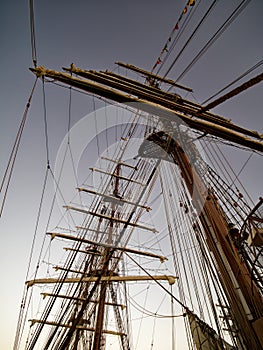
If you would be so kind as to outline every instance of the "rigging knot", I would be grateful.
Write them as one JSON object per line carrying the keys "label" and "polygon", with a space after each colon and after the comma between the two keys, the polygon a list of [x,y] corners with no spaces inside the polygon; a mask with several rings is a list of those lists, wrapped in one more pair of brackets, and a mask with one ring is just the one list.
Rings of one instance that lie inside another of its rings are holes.
{"label": "rigging knot", "polygon": [[45,76],[46,74],[46,68],[44,66],[40,66],[36,68],[29,68],[38,78],[42,76]]}

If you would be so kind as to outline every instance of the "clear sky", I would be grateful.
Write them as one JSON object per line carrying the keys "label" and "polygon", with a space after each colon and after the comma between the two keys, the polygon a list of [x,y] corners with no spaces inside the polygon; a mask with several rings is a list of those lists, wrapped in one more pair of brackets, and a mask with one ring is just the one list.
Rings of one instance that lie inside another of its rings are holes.
{"label": "clear sky", "polygon": [[[86,69],[113,69],[115,60],[130,63],[147,70],[151,70],[180,15],[187,1],[158,0],[68,1],[39,1],[35,0],[35,20],[37,55],[38,64],[58,70],[73,63],[77,66]],[[13,341],[28,260],[29,252],[34,230],[46,163],[42,97],[40,82],[35,93],[19,151],[3,215],[0,221],[1,238],[0,253],[1,282],[0,297],[0,348],[4,350],[10,349]],[[29,12],[29,2],[24,0],[15,1],[1,1],[0,25],[1,65],[0,108],[1,133],[0,142],[0,173],[2,177],[34,79],[28,68],[32,66],[30,39]],[[186,97],[201,103],[263,58],[262,30],[263,0],[252,0],[241,14],[179,83],[193,88],[194,93]],[[263,82],[213,110],[218,113],[245,127],[262,132],[262,110]],[[169,74],[169,78],[176,79],[206,41],[241,1],[220,0],[211,15]],[[52,87],[47,93],[49,138],[52,162],[67,130],[67,119],[68,97],[63,89]],[[262,166],[261,157],[253,155],[241,175],[242,179],[255,200],[262,194]],[[92,109],[92,100],[86,100],[82,97],[75,97],[73,122],[77,121]],[[230,152],[229,157],[234,169],[238,172],[251,153],[247,152],[237,155]],[[197,22],[193,21],[171,55],[171,59],[176,56]],[[202,0],[199,9],[199,20],[212,1]],[[248,76],[242,82],[262,72],[262,67]],[[165,73],[167,67],[160,74]]]}

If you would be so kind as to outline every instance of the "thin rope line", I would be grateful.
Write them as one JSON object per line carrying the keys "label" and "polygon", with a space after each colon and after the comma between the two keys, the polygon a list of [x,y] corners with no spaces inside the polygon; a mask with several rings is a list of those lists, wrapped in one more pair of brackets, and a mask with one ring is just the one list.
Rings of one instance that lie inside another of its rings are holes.
{"label": "thin rope line", "polygon": [[139,267],[150,277],[167,293],[178,303],[187,311],[190,311],[187,307],[168,290],[157,280],[150,274],[149,274],[147,270],[146,270],[134,259],[126,252],[124,253]]}
{"label": "thin rope line", "polygon": [[214,0],[205,14],[202,18],[200,22],[198,24],[195,29],[190,36],[183,47],[178,54],[174,60],[165,74],[164,77],[165,78],[171,70],[176,62],[190,42],[196,34],[199,29],[206,18],[210,13],[215,5],[217,1],[218,0]]}
{"label": "thin rope line", "polygon": [[35,68],[36,67],[37,67],[36,47],[35,29],[34,18],[34,0],[30,0],[30,5],[29,3],[30,9],[30,24],[31,40],[31,44],[32,60]]}
{"label": "thin rope line", "polygon": [[252,0],[243,0],[243,1],[232,13],[216,32],[208,41],[184,70],[179,76],[176,80],[176,81],[180,81],[185,75],[192,67],[203,55],[219,38],[223,33],[230,25],[240,14],[245,8],[249,3]]}
{"label": "thin rope line", "polygon": [[[28,266],[26,276],[26,281],[27,281],[32,260],[34,248],[35,248],[36,237],[40,219],[45,191],[46,187],[49,168],[47,167],[45,174],[44,182],[38,211],[36,223],[30,252]],[[15,341],[14,348],[15,349],[18,347],[21,340],[21,336],[22,334],[20,332],[21,328],[24,329],[25,321],[26,323],[26,318],[28,313],[29,305],[32,295],[33,290],[31,290],[26,311],[23,311],[25,306],[25,296],[26,298],[28,288],[26,287],[25,286],[24,294],[22,300],[18,325]],[[36,276],[39,266],[39,260],[34,274],[34,280]],[[41,250],[42,252],[43,244],[42,246]],[[20,340],[19,337],[19,333],[20,335]],[[24,319],[22,319],[23,317],[24,315]]]}
{"label": "thin rope line", "polygon": [[68,144],[70,144],[70,136],[71,120],[71,113],[72,97],[72,89],[70,85],[69,90],[69,99],[68,114],[68,136],[67,134],[68,138]]}
{"label": "thin rope line", "polygon": [[202,105],[205,104],[212,99],[217,96],[228,88],[230,87],[237,82],[243,78],[247,75],[252,72],[263,64],[263,60],[260,61],[250,68],[245,72],[238,77],[230,83],[228,84],[216,93],[210,97],[206,100],[202,102]]}
{"label": "thin rope line", "polygon": [[255,153],[251,153],[247,160],[246,160],[238,173],[235,177],[230,185],[231,188],[241,173],[244,169],[247,164],[253,155]]}
{"label": "thin rope line", "polygon": [[49,149],[48,132],[47,115],[46,103],[45,88],[45,83],[43,78],[42,83],[43,101],[44,116],[44,120],[45,136],[46,154],[47,164],[49,168],[50,161],[49,160]]}
{"label": "thin rope line", "polygon": [[[25,108],[20,126],[13,146],[5,172],[1,185],[0,192],[1,192],[4,186],[7,176],[8,176],[6,187],[0,211],[0,218],[1,218],[6,200],[9,187],[14,168],[16,159],[22,136],[28,113],[35,88],[37,80],[37,78],[36,78],[33,85],[28,101]],[[9,176],[8,174],[9,171]]]}

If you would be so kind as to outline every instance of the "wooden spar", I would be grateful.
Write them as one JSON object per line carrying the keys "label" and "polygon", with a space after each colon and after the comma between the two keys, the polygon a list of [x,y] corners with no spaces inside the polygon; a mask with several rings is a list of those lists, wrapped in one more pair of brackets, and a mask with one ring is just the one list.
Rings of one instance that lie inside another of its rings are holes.
{"label": "wooden spar", "polygon": [[[145,276],[141,275],[139,276],[104,276],[100,278],[101,283],[102,282],[124,282],[145,281],[162,280],[167,281],[171,285],[175,283],[176,278],[175,276],[167,275],[154,275],[150,276],[146,275]],[[61,280],[58,278],[41,278],[43,279],[38,279],[30,280],[26,281],[27,288],[37,284],[52,284],[61,283]],[[77,278],[71,277],[73,278],[67,278],[63,279],[63,283],[79,283],[81,282],[86,283],[90,283],[98,281],[98,277],[91,277]]]}
{"label": "wooden spar", "polygon": [[114,177],[124,180],[144,186],[144,184],[135,180],[119,175],[111,173],[108,172],[101,169],[95,168],[90,168],[91,171],[96,172],[102,173]]}
{"label": "wooden spar", "polygon": [[[74,251],[79,253],[83,253],[87,255],[95,255],[100,256],[103,254],[100,252],[95,252],[95,251],[91,249],[93,248],[85,250],[71,248],[69,247],[64,247],[63,249],[67,251]],[[118,259],[120,258],[116,256],[115,258],[113,255],[112,259]]]}
{"label": "wooden spar", "polygon": [[87,210],[71,206],[62,206],[65,208],[69,210],[72,210],[86,214],[90,214],[91,215],[96,216],[103,219],[110,220],[124,224],[131,226],[136,227],[154,232],[154,233],[158,232],[155,228],[151,228],[143,225],[131,222],[129,222],[126,220],[121,219],[114,217],[113,219],[111,216],[105,215]]}
{"label": "wooden spar", "polygon": [[118,164],[122,166],[128,167],[134,169],[134,170],[138,170],[137,166],[134,166],[124,162],[119,162],[121,161],[116,160],[106,157],[102,156],[101,159],[102,159]]}
{"label": "wooden spar", "polygon": [[138,89],[138,91],[142,91],[143,92],[152,94],[160,97],[164,97],[170,100],[173,100],[180,99],[182,98],[178,95],[174,93],[164,91],[157,87],[149,85],[144,84],[129,78],[122,76],[118,74],[107,71],[103,72],[103,71],[98,72],[92,71],[95,74],[102,79],[106,79],[113,83],[120,84],[120,83],[124,85],[133,89],[134,88]]}
{"label": "wooden spar", "polygon": [[118,247],[108,244],[101,243],[86,239],[79,238],[74,236],[57,233],[48,232],[47,234],[52,236],[52,238],[57,237],[70,240],[79,241],[88,244],[100,246],[111,249],[120,251],[127,252],[139,255],[151,257],[160,259],[161,263],[168,259],[166,257],[155,254],[148,252],[141,251],[124,247]]}
{"label": "wooden spar", "polygon": [[[31,324],[38,323],[42,323],[46,325],[57,326],[66,328],[70,328],[71,326],[71,324],[65,324],[49,321],[45,321],[37,319],[30,319],[29,321],[33,323]],[[110,330],[102,330],[102,333],[113,335],[119,335],[117,336],[125,335],[125,333],[117,332]],[[84,330],[88,331],[95,332],[95,328],[87,327],[82,325],[78,325],[77,324],[76,329]]]}
{"label": "wooden spar", "polygon": [[[103,71],[85,70],[78,68],[73,65],[70,68],[62,67],[64,71],[69,72],[100,83],[107,83],[107,85],[114,87],[119,87],[124,88],[126,85],[128,89],[132,89],[137,88],[139,91],[151,93],[157,96],[162,92],[164,96],[168,98],[175,97],[175,94],[166,92],[163,92],[158,88],[144,84],[129,78],[107,71],[103,72]],[[116,84],[115,86],[112,84]]]}
{"label": "wooden spar", "polygon": [[[112,196],[114,195],[109,195],[97,192],[96,191],[84,188],[80,188],[79,186],[78,191],[82,191],[88,193],[100,196],[106,199],[115,203],[115,204],[122,205],[125,203],[133,205],[135,205],[135,203],[124,199],[123,198],[119,198]],[[146,209],[146,211],[150,211],[152,209],[148,206],[142,205],[136,205],[139,207]]]}
{"label": "wooden spar", "polygon": [[218,125],[225,126],[235,131],[242,132],[252,137],[258,137],[257,133],[244,129],[239,126],[232,124],[229,120],[202,109],[202,106],[182,98],[174,94],[165,92],[157,88],[146,85],[133,80],[125,78],[118,76],[118,79],[101,72],[92,71],[88,71],[77,68],[73,65],[70,69],[62,68],[64,69],[88,79],[133,95],[151,102],[159,104],[163,106],[179,112],[186,113],[199,118],[205,120],[217,123]]}
{"label": "wooden spar", "polygon": [[[118,92],[101,85],[82,79],[75,78],[68,74],[57,72],[53,70],[48,70],[43,67],[39,67],[35,69],[33,68],[30,69],[38,76],[45,76],[82,90],[92,93],[128,106],[134,108],[139,109],[152,114],[157,115],[161,118],[167,119],[178,122],[177,116],[191,128],[220,138],[257,151],[263,152],[262,136],[254,131],[247,130],[236,125],[226,121],[223,126],[217,121],[200,120],[200,116],[205,114],[199,112],[202,106],[200,106],[198,116],[198,110],[194,113],[188,112],[189,116],[178,111],[178,104],[176,105],[169,101],[170,108],[164,106],[160,103],[154,103],[148,100],[139,98],[132,97],[129,95]],[[183,110],[183,102],[181,108]]]}
{"label": "wooden spar", "polygon": [[130,64],[126,64],[119,62],[114,62],[118,65],[122,67],[127,68],[131,70],[144,75],[164,82],[177,87],[186,91],[190,92],[194,91],[190,88],[189,88],[177,83],[170,79],[167,79],[152,73],[142,69]]}
{"label": "wooden spar", "polygon": [[[86,78],[106,85],[115,88],[119,88],[119,90],[130,93],[132,92],[136,94],[140,93],[149,93],[145,95],[149,98],[155,96],[169,101],[169,105],[179,99],[180,103],[176,105],[178,111],[182,110],[184,112],[185,110],[190,113],[197,114],[201,118],[212,121],[219,121],[233,125],[230,121],[221,116],[210,113],[212,112],[200,113],[201,105],[189,100],[181,98],[180,96],[173,93],[169,93],[155,87],[149,86],[139,82],[108,71],[104,72],[89,71],[76,68],[74,65],[69,68],[63,68],[64,70]],[[254,136],[255,132],[253,131],[251,136]]]}
{"label": "wooden spar", "polygon": [[77,226],[75,227],[79,230],[81,230],[93,232],[104,234],[106,232],[101,230],[91,228],[89,227]]}
{"label": "wooden spar", "polygon": [[92,251],[92,249],[83,250],[79,249],[78,249],[67,247],[62,248],[67,251],[72,251],[80,253],[88,254],[92,255],[96,255],[100,256],[103,255],[99,252]]}
{"label": "wooden spar", "polygon": [[[44,298],[48,296],[53,297],[66,299],[79,301],[82,302],[86,300],[85,298],[81,297],[77,297],[66,295],[62,295],[50,293],[49,293],[44,292],[40,294],[44,296],[42,297]],[[121,307],[119,308],[124,309],[127,307],[125,305],[116,303],[106,302],[105,301],[105,305]],[[98,300],[90,300],[90,303],[98,303]]]}
{"label": "wooden spar", "polygon": [[163,91],[158,88],[146,85],[121,76],[109,74],[109,73],[82,70],[78,68],[69,68],[71,69],[62,68],[65,70],[85,78],[96,82],[133,95],[139,95],[143,97],[151,98],[153,101],[157,102],[161,99],[164,104],[166,99],[168,101],[174,102],[179,99],[181,100],[180,96],[173,93],[168,93]]}

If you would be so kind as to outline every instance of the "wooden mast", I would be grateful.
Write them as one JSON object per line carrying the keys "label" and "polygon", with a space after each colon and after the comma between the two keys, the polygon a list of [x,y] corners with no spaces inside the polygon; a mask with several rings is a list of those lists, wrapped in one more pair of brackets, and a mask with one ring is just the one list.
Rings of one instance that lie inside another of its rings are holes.
{"label": "wooden mast", "polygon": [[[101,281],[100,290],[99,304],[98,306],[97,317],[92,350],[100,350],[101,348],[102,332],[103,330],[104,314],[106,298],[106,294],[107,288],[110,282],[108,281]],[[116,174],[113,192],[113,196],[117,198],[119,197],[119,188],[120,164],[117,164],[114,174],[115,176]],[[105,256],[103,265],[105,269],[105,275],[107,276],[110,269],[110,248],[106,247],[104,252]],[[110,224],[107,243],[109,246],[113,244],[113,239],[112,239],[115,221],[111,219]],[[115,217],[116,207],[116,203],[111,202],[111,218]]]}
{"label": "wooden mast", "polygon": [[[147,143],[152,142],[163,148],[167,153],[171,155],[175,163],[179,166],[182,177],[192,198],[192,202],[197,211],[206,235],[206,242],[215,259],[219,276],[233,312],[238,324],[240,332],[244,341],[246,348],[257,349],[263,348],[263,344],[261,341],[261,334],[258,330],[258,326],[253,328],[253,323],[263,323],[263,310],[262,297],[256,286],[252,280],[248,270],[247,270],[229,237],[229,231],[227,223],[222,210],[215,197],[211,189],[207,191],[206,187],[195,168],[192,166],[186,154],[178,142],[164,132],[160,132],[150,135],[146,140]],[[144,150],[144,143],[138,153],[147,157],[147,153]]]}

